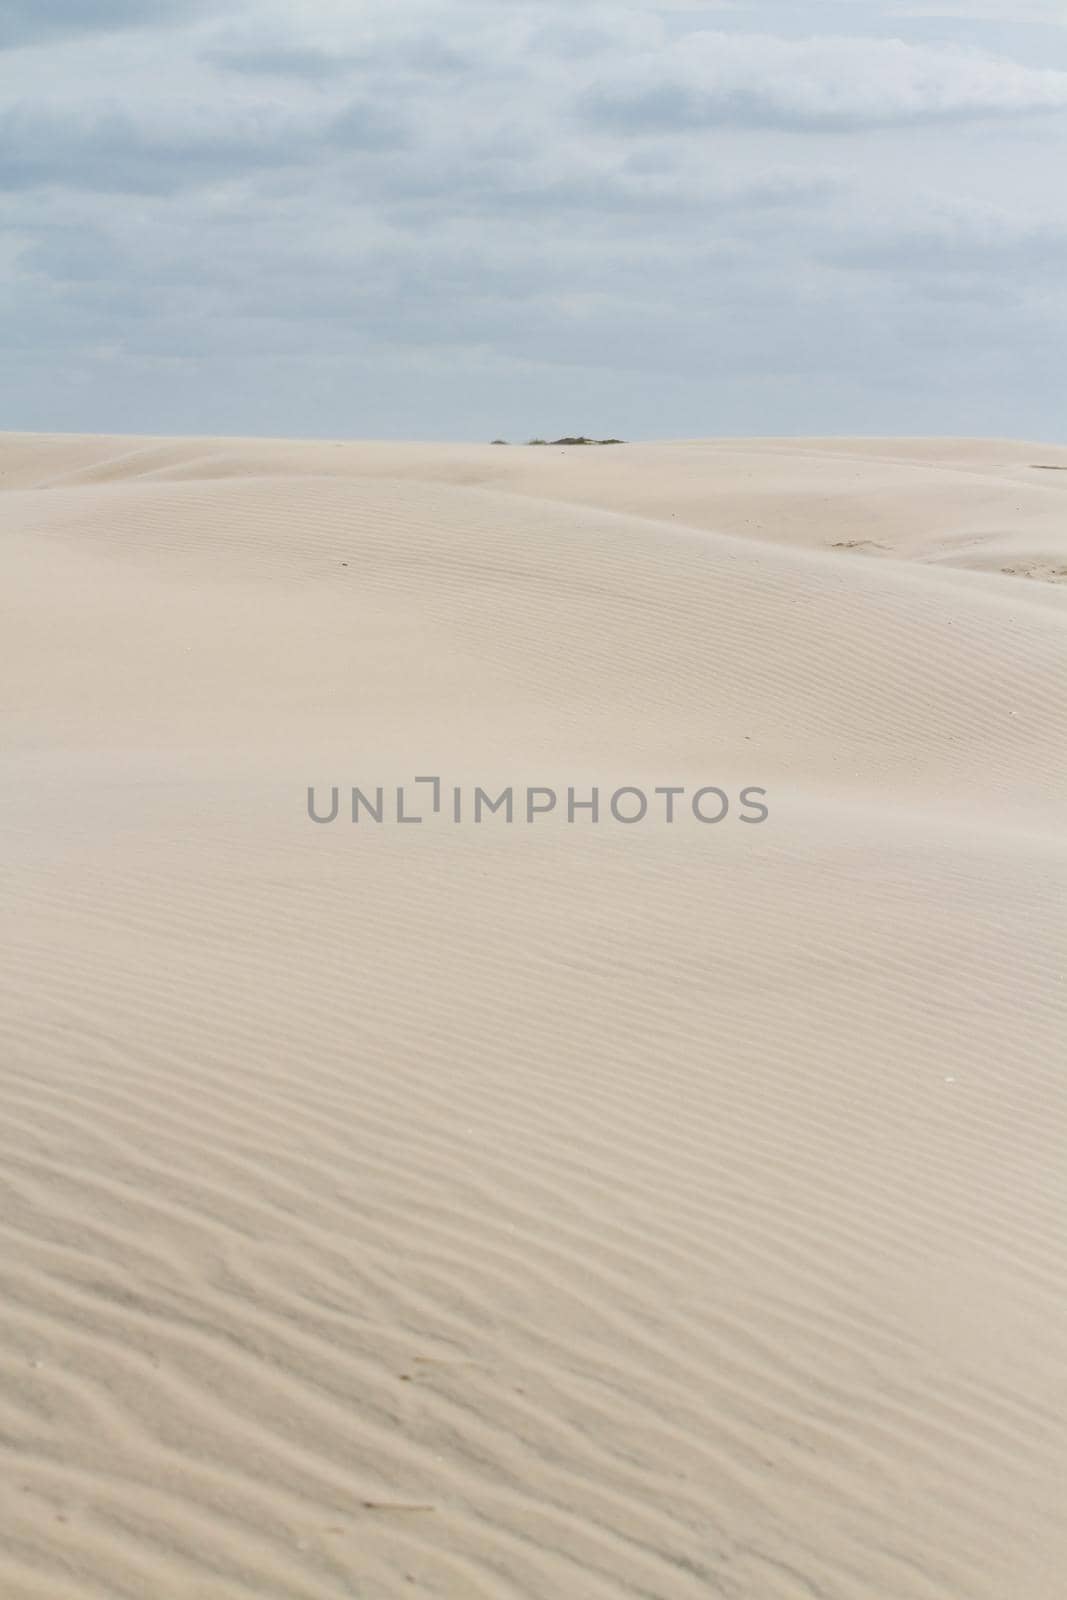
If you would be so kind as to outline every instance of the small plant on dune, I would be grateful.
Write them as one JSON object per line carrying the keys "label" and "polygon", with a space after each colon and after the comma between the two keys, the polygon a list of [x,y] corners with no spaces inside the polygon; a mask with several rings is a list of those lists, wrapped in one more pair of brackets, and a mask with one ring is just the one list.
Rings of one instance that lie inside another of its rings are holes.
{"label": "small plant on dune", "polygon": [[491,441],[491,444],[496,445],[508,445],[509,441],[505,439],[501,438],[496,438]]}
{"label": "small plant on dune", "polygon": [[616,438],[598,439],[586,436],[564,436],[550,441],[540,438],[536,438],[526,441],[530,445],[575,446],[595,446],[621,444],[626,441]]}

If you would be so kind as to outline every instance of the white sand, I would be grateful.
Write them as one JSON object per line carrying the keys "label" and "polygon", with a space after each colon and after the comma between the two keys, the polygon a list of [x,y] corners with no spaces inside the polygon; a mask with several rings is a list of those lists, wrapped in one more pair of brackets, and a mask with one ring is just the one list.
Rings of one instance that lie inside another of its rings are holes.
{"label": "white sand", "polygon": [[[729,441],[576,449],[7,436],[0,443],[4,886],[0,1069],[0,1591],[6,1600],[306,1600],[423,1595],[477,1600],[1060,1600],[1067,1570],[1067,1175],[1067,838],[1067,470],[1067,448],[972,441]],[[520,822],[313,825],[305,787],[395,785],[429,773],[463,786],[702,786],[767,788],[766,824]]]}

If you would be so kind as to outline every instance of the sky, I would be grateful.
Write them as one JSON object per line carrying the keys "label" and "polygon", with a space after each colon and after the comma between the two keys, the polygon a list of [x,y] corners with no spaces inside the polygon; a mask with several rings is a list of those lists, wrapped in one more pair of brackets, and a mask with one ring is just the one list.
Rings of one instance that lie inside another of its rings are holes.
{"label": "sky", "polygon": [[580,433],[638,439],[729,435],[938,434],[1067,439],[1067,0],[642,0],[611,4],[521,0],[226,0],[5,0],[0,17],[0,429],[472,440]]}

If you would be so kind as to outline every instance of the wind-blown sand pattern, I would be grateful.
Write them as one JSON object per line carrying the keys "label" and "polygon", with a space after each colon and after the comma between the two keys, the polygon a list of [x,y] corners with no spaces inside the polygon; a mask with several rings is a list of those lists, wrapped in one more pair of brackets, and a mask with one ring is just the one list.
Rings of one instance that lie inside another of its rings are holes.
{"label": "wind-blown sand pattern", "polygon": [[[4,979],[0,1015],[0,1589],[6,1600],[326,1600],[427,1594],[459,1600],[1059,1600],[1067,1567],[1066,841],[1067,477],[1065,448],[966,441],[723,441],[576,449],[8,436],[2,441]],[[392,785],[437,772],[448,785],[765,786],[772,816],[760,827],[575,822],[315,826],[305,815],[306,785]]]}

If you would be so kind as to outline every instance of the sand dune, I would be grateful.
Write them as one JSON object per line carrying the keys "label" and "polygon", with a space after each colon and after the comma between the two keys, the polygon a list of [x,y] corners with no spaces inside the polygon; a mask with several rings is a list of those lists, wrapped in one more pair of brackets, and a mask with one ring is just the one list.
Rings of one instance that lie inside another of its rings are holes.
{"label": "sand dune", "polygon": [[[1059,1600],[1067,1563],[1066,1178],[1067,470],[1067,447],[991,441],[726,440],[579,449],[6,435],[0,442],[5,980],[0,1005],[0,1592],[14,1600],[323,1600],[427,1594],[457,1600],[858,1600]],[[511,788],[517,813],[471,820],[474,791]],[[617,822],[609,798],[623,787],[653,797],[643,822]],[[732,802],[722,823],[699,822],[690,797],[714,786]],[[348,820],[351,786],[383,795],[383,822]],[[341,796],[335,823],[308,820],[307,787]],[[746,825],[737,795],[765,789],[769,819]],[[525,821],[528,788],[556,792],[556,809]],[[565,813],[597,787],[602,815]],[[668,825],[658,787],[685,791]],[[395,820],[396,787],[422,823]]]}

